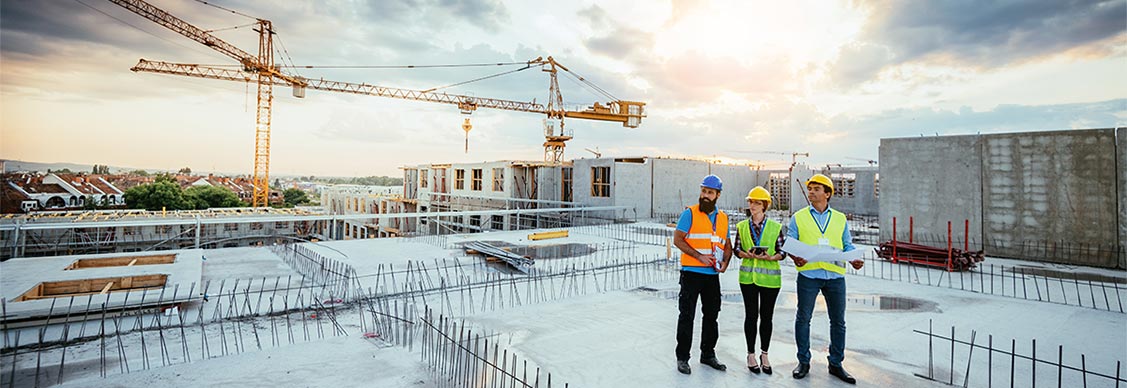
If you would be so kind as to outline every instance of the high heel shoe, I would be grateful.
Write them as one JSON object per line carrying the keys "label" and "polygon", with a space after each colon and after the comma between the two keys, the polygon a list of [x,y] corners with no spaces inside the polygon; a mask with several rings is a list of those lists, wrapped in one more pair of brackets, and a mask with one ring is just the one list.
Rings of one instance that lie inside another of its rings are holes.
{"label": "high heel shoe", "polygon": [[772,374],[772,368],[769,363],[766,352],[762,352],[760,355],[760,359],[761,369],[763,373],[770,375]]}
{"label": "high heel shoe", "polygon": [[754,353],[749,353],[747,357],[747,363],[749,371],[756,374],[762,373],[760,367],[756,362]]}

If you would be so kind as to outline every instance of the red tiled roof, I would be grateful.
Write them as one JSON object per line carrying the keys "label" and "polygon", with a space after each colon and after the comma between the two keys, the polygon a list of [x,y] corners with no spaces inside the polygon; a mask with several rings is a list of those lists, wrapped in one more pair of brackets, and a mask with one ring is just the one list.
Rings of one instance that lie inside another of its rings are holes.
{"label": "red tiled roof", "polygon": [[21,206],[23,201],[31,199],[26,196],[6,182],[2,182],[0,185],[0,213],[22,213],[22,210]]}
{"label": "red tiled roof", "polygon": [[102,194],[95,186],[89,183],[87,178],[88,177],[74,174],[54,174],[64,181],[68,183],[82,194],[87,195],[98,195]]}

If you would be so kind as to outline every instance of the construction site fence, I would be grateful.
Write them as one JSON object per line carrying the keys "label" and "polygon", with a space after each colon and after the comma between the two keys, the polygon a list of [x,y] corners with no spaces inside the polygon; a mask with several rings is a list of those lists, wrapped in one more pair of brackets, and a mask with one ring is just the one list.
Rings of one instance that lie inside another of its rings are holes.
{"label": "construction site fence", "polygon": [[[1125,313],[1124,299],[1127,299],[1127,278],[1078,272],[1071,270],[1056,270],[1049,268],[1034,268],[1025,266],[981,263],[969,271],[949,271],[944,268],[907,261],[894,262],[878,257],[871,251],[866,253],[864,266],[859,270],[848,267],[848,274],[897,281],[1042,302],[1062,304],[1120,313]],[[786,265],[794,266],[789,260]]]}
{"label": "construction site fence", "polygon": [[[1010,338],[1009,343],[1001,339],[996,343],[993,334],[979,335],[978,330],[957,331],[955,326],[951,326],[949,331],[935,329],[930,319],[927,330],[912,330],[927,338],[927,371],[914,374],[921,378],[955,386],[993,387],[995,383],[1000,387],[1118,387],[1127,382],[1122,373],[1122,360],[1092,359],[1083,353],[1066,352],[1063,345],[1050,346],[1038,345],[1037,339],[1022,339]],[[917,349],[923,349],[922,343]]]}
{"label": "construction site fence", "polygon": [[[284,277],[222,281],[216,287],[207,281],[202,289],[173,287],[154,302],[145,295],[129,298],[120,306],[111,305],[109,295],[56,298],[47,316],[37,325],[2,328],[3,346],[0,351],[0,387],[48,386],[74,379],[133,372],[339,336],[360,335],[376,342],[381,340],[413,350],[418,348],[426,310],[445,317],[462,316],[628,288],[676,279],[677,265],[660,254],[599,262],[585,257],[556,265],[545,265],[530,275],[502,273],[490,267],[468,264],[477,258],[434,260],[435,266],[417,260],[399,268],[389,264],[370,276],[336,277],[328,264],[320,284],[307,278]],[[452,371],[443,359],[424,357],[435,370]],[[504,355],[498,376],[513,372]],[[346,296],[339,293],[341,281],[354,288]],[[527,386],[547,386],[533,378]],[[0,299],[6,317],[8,301]],[[185,295],[201,297],[184,303]],[[479,351],[479,359],[493,360]],[[481,371],[494,367],[484,364]]]}

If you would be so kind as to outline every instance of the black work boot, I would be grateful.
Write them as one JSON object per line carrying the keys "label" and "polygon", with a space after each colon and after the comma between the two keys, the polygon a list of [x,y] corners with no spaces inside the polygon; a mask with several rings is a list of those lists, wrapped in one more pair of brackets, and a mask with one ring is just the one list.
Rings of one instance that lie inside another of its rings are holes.
{"label": "black work boot", "polygon": [[677,363],[677,370],[681,373],[686,375],[691,374],[691,368],[687,360],[678,360]]}
{"label": "black work boot", "polygon": [[810,365],[807,363],[799,363],[797,367],[792,371],[792,377],[795,379],[802,379],[806,377],[809,371]]}
{"label": "black work boot", "polygon": [[713,368],[720,371],[726,371],[726,367],[724,364],[720,363],[718,359],[714,356],[710,356],[708,357],[702,357],[700,362]]}
{"label": "black work boot", "polygon": [[856,379],[847,372],[846,372],[842,366],[829,366],[829,373],[832,375],[849,384],[856,384]]}

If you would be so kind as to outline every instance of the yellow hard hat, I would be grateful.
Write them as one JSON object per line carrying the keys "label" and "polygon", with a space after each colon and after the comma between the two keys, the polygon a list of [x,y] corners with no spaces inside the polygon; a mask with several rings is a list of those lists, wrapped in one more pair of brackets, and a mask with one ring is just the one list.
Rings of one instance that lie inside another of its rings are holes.
{"label": "yellow hard hat", "polygon": [[833,183],[831,179],[825,175],[821,174],[816,174],[804,183],[808,186],[812,183],[818,183],[824,185],[830,189],[830,194],[832,195],[835,189]]}
{"label": "yellow hard hat", "polygon": [[761,186],[757,186],[748,192],[747,200],[761,200],[767,202],[767,208],[771,205],[772,200],[770,194],[767,189],[766,189]]}

